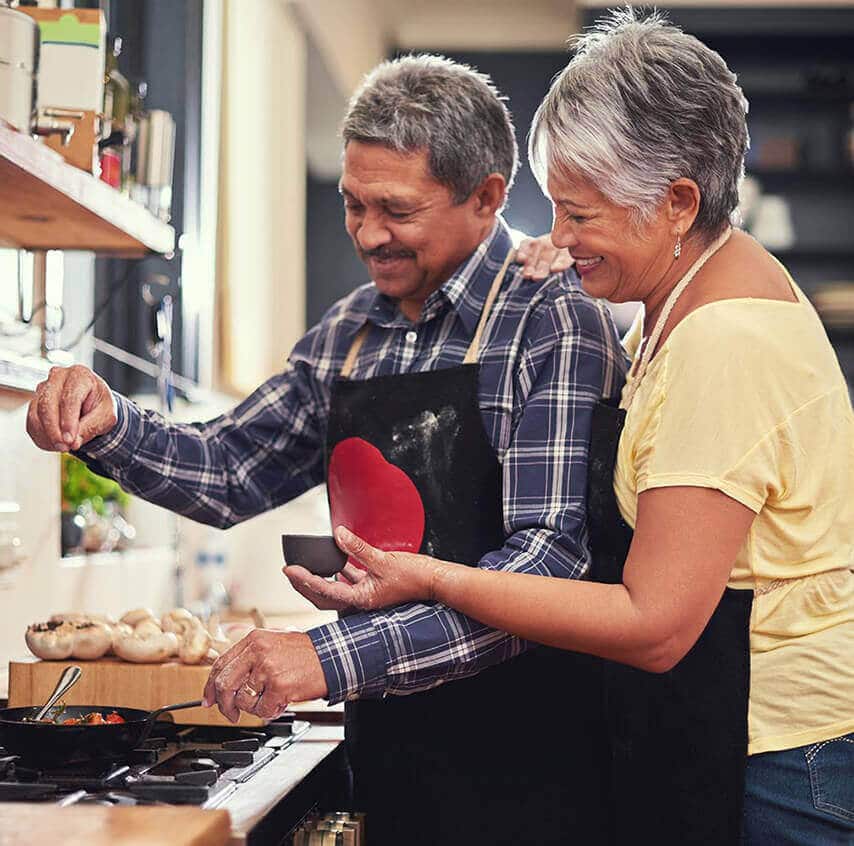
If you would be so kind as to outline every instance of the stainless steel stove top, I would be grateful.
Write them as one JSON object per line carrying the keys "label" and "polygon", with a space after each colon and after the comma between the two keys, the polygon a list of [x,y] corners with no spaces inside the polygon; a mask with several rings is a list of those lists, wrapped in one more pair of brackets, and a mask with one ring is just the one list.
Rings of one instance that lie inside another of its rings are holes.
{"label": "stainless steel stove top", "polygon": [[45,768],[30,766],[25,759],[7,755],[0,747],[0,801],[50,802],[64,806],[82,803],[110,805],[185,804],[208,808],[219,807],[266,766],[282,755],[310,729],[310,723],[287,715],[259,729],[158,724],[153,734],[141,747],[118,759]]}

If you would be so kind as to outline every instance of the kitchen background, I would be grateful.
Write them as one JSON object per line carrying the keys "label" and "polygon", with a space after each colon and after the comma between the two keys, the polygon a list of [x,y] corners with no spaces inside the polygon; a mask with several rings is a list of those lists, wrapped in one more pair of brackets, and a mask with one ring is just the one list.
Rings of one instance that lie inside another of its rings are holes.
{"label": "kitchen background", "polygon": [[[180,420],[205,419],[232,405],[279,368],[299,335],[366,275],[344,232],[337,186],[340,150],[335,132],[348,98],[363,74],[385,56],[415,50],[438,51],[487,71],[510,101],[523,151],[526,127],[551,78],[566,62],[564,38],[593,20],[606,4],[549,0],[347,0],[105,0],[59,5],[103,11],[101,55],[107,64],[105,109],[113,125],[102,129],[95,172],[115,191],[117,217],[131,200],[149,208],[150,253],[142,258],[116,257],[109,245],[96,256],[74,220],[50,240],[27,240],[53,208],[8,178],[8,163],[20,154],[13,132],[0,131],[0,246],[0,323],[0,609],[0,699],[7,660],[24,652],[23,634],[27,624],[52,612],[72,609],[117,613],[142,604],[161,610],[184,601],[199,610],[254,607],[299,621],[311,610],[281,577],[280,534],[290,531],[321,532],[328,528],[323,490],[225,532],[202,527],[107,488],[88,488],[78,469],[34,448],[25,433],[26,404],[51,361],[91,363],[114,387]],[[721,52],[739,75],[750,103],[751,148],[743,206],[745,223],[789,268],[820,309],[849,380],[854,381],[854,57],[854,3],[658,3],[678,22]],[[549,208],[525,163],[513,191],[506,218],[519,231],[538,234],[550,228]],[[81,109],[76,101],[46,104]]]}

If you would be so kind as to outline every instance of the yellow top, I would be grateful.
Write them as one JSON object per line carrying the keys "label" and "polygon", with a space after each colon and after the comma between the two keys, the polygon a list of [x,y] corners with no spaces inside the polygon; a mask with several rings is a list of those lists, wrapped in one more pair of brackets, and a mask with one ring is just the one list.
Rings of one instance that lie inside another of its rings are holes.
{"label": "yellow top", "polygon": [[[629,409],[617,456],[615,490],[623,518],[634,527],[638,494],[650,488],[687,485],[719,489],[757,514],[729,578],[729,587],[756,591],[750,624],[751,674],[748,754],[787,749],[832,738],[854,730],[854,415],[844,377],[819,319],[801,291],[792,283],[798,302],[743,298],[717,301],[699,307],[678,324],[656,353]],[[639,322],[625,342],[633,356],[640,341]]]}

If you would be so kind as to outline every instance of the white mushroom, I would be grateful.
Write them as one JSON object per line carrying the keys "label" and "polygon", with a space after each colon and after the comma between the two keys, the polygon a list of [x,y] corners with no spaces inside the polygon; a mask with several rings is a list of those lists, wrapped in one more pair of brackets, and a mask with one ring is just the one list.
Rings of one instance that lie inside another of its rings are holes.
{"label": "white mushroom", "polygon": [[154,615],[150,609],[144,608],[139,608],[127,612],[126,614],[121,617],[120,622],[125,623],[135,628],[140,623],[148,619],[154,619]]}
{"label": "white mushroom", "polygon": [[116,628],[120,625],[113,616],[95,613],[65,612],[52,615],[49,622],[66,622],[75,627],[75,645],[72,653],[72,657],[85,660],[93,660],[101,657],[110,651]]}
{"label": "white mushroom", "polygon": [[153,618],[149,618],[144,620],[133,627],[134,634],[141,637],[154,637],[162,633],[162,629],[157,620]]}
{"label": "white mushroom", "polygon": [[116,655],[125,660],[136,663],[155,663],[164,661],[173,655],[178,647],[178,640],[175,634],[171,632],[163,632],[157,627],[147,626],[144,622],[130,633],[125,633],[118,637],[114,643],[113,648]]}
{"label": "white mushroom", "polygon": [[70,623],[54,621],[55,622],[37,623],[30,625],[27,629],[25,637],[28,648],[38,657],[47,660],[63,660],[69,658],[72,654],[76,634],[74,626]]}
{"label": "white mushroom", "polygon": [[103,623],[92,621],[83,623],[69,623],[74,629],[74,643],[72,653],[73,658],[87,660],[95,660],[105,655],[112,645],[113,639],[111,627]]}
{"label": "white mushroom", "polygon": [[125,623],[118,622],[112,628],[112,640],[110,652],[115,653],[115,644],[119,638],[133,633],[133,627]]}
{"label": "white mushroom", "polygon": [[211,637],[199,620],[184,634],[180,642],[178,654],[180,660],[186,664],[198,664],[206,657],[211,644]]}
{"label": "white mushroom", "polygon": [[219,615],[214,614],[208,619],[207,630],[211,637],[211,650],[214,658],[228,650],[233,644],[227,637],[220,623]]}
{"label": "white mushroom", "polygon": [[211,645],[211,637],[200,620],[184,608],[176,608],[163,616],[161,621],[164,630],[175,633],[179,640],[178,656],[183,663],[196,664],[202,661],[206,656]]}
{"label": "white mushroom", "polygon": [[164,631],[171,631],[178,633],[198,619],[191,612],[184,608],[176,608],[171,611],[163,615],[160,622]]}
{"label": "white mushroom", "polygon": [[117,620],[111,615],[97,613],[79,612],[64,612],[53,615],[49,618],[51,622],[57,621],[62,622],[82,623],[97,622],[112,626],[117,625]]}

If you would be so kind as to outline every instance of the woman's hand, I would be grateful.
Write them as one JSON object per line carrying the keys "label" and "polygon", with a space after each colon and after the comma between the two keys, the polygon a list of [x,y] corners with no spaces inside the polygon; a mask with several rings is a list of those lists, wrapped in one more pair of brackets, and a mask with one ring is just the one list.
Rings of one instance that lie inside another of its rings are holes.
{"label": "woman's hand", "polygon": [[255,629],[219,657],[214,663],[204,691],[203,703],[207,706],[217,704],[222,714],[232,722],[236,722],[241,710],[266,719],[273,719],[285,711],[289,703],[327,697],[328,691],[322,667],[310,638],[306,634]]}
{"label": "woman's hand", "polygon": [[516,260],[523,263],[523,277],[538,281],[543,280],[552,274],[562,272],[574,264],[574,260],[566,249],[558,249],[552,243],[550,233],[534,238],[527,238],[522,241],[516,251]]}
{"label": "woman's hand", "polygon": [[283,571],[297,591],[320,608],[340,610],[353,607],[365,610],[372,610],[414,600],[431,599],[434,580],[442,568],[449,565],[429,556],[403,552],[386,552],[375,548],[343,527],[336,529],[336,539],[339,547],[366,569],[362,570],[348,563],[341,574],[349,581],[331,581],[313,574],[299,566],[286,566]]}

